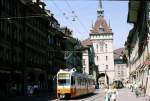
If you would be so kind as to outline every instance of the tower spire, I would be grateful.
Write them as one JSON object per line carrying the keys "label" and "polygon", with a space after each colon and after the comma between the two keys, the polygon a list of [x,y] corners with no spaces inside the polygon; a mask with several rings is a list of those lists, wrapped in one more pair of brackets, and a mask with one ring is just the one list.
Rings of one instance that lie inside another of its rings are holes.
{"label": "tower spire", "polygon": [[110,18],[109,20],[109,31],[112,32],[112,29],[110,23]]}
{"label": "tower spire", "polygon": [[102,7],[102,1],[100,0],[99,1],[97,12],[97,16],[100,17],[100,16],[104,16],[104,11]]}
{"label": "tower spire", "polygon": [[102,8],[102,2],[103,1],[99,0],[99,8],[103,9]]}
{"label": "tower spire", "polygon": [[92,21],[92,30],[94,26],[93,23],[93,19]]}

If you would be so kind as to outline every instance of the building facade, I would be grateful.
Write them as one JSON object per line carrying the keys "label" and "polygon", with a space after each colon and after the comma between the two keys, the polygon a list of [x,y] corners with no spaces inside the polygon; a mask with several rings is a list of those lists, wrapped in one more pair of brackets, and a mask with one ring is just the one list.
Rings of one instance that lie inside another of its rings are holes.
{"label": "building facade", "polygon": [[[27,86],[30,85],[38,84],[40,90],[45,89],[47,89],[47,69],[48,65],[47,48],[47,42],[48,24],[48,20],[44,17],[40,16],[46,14],[44,10],[44,3],[40,2],[37,2],[33,3],[32,0],[1,0],[0,3],[0,8],[1,6],[0,13],[0,66],[0,81],[2,81],[0,84],[0,95],[1,97],[5,97],[11,95],[26,95],[27,93]],[[43,8],[39,7],[41,3]]]}
{"label": "building facade", "polygon": [[79,72],[82,72],[82,54],[81,50],[82,46],[80,40],[77,39],[72,36],[72,32],[69,28],[65,27],[62,27],[61,30],[65,35],[64,38],[65,38],[64,42],[65,52],[64,50],[65,54],[64,58],[65,60],[65,68],[71,69],[73,68],[77,68],[75,69]]}
{"label": "building facade", "polygon": [[124,82],[128,81],[129,77],[128,79],[129,69],[127,66],[126,60],[125,62],[124,59],[125,49],[124,48],[120,48],[115,50],[114,51],[114,66],[115,70],[114,68],[115,72],[115,76],[114,79],[117,80],[123,81]]}
{"label": "building facade", "polygon": [[56,92],[56,80],[57,82],[56,77],[57,73],[60,69],[64,69],[65,67],[64,52],[64,36],[65,34],[61,32],[60,28],[60,24],[58,22],[54,17],[53,14],[52,15],[49,11],[47,12],[49,16],[49,26],[48,31],[49,29],[48,36],[48,83],[50,92]]}
{"label": "building facade", "polygon": [[113,48],[113,35],[110,25],[109,26],[104,18],[104,11],[102,7],[102,3],[101,0],[99,2],[99,4],[97,12],[97,19],[94,26],[92,26],[92,29],[90,35],[90,39],[92,43],[94,48],[95,58],[95,62],[98,67],[99,74],[98,78],[100,78],[99,81],[99,83],[103,84],[103,85],[107,83],[108,84],[112,83],[112,82],[114,78],[114,65]]}
{"label": "building facade", "polygon": [[150,9],[150,5],[149,1],[129,1],[129,7],[128,16],[128,20],[127,18],[128,23],[132,23],[133,24],[133,28],[131,29],[127,38],[127,40],[125,44],[126,48],[128,55],[127,53],[127,58],[129,69],[130,76],[129,74],[130,82],[132,83],[136,83],[139,85],[140,85],[145,88],[146,92],[144,92],[148,95],[150,95],[150,67],[149,60],[150,46],[150,42],[149,37],[150,39],[149,31],[150,27],[150,14],[149,16]]}
{"label": "building facade", "polygon": [[86,39],[81,42],[83,47],[82,52],[82,58],[83,72],[84,73],[91,75],[93,75],[95,79],[96,82],[97,72],[97,67],[94,60],[95,56],[94,49],[91,41],[90,38],[88,38]]}

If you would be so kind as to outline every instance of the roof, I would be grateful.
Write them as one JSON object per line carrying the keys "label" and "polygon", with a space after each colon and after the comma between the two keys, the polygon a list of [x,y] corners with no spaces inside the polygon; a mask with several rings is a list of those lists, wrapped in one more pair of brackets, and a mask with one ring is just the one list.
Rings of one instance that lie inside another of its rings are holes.
{"label": "roof", "polygon": [[120,59],[120,56],[122,56],[122,58],[125,53],[125,48],[120,48],[115,50],[114,51],[114,59]]}
{"label": "roof", "polygon": [[88,47],[92,45],[92,43],[90,39],[91,38],[88,38],[84,40],[80,43],[84,46],[82,47]]}
{"label": "roof", "polygon": [[[98,34],[111,33],[112,35],[111,29],[107,24],[107,23],[103,16],[99,16],[101,17],[98,17],[95,23],[95,24],[92,29],[91,34]],[[104,31],[103,32],[99,32],[99,28],[101,28],[99,27],[104,28]]]}

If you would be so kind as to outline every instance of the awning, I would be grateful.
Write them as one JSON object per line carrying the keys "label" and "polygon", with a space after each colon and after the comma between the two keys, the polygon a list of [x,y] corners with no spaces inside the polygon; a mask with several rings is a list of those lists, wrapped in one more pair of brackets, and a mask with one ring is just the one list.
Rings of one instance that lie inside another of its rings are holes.
{"label": "awning", "polygon": [[136,71],[143,71],[145,67],[145,65],[143,64],[141,65],[139,65],[137,69],[136,67]]}
{"label": "awning", "polygon": [[146,65],[150,65],[150,61],[146,60],[148,61],[144,61],[143,64]]}

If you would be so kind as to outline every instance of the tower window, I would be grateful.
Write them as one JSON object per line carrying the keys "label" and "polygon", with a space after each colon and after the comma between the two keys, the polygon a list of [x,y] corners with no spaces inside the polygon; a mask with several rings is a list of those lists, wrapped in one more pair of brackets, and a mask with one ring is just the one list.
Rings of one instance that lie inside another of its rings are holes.
{"label": "tower window", "polygon": [[108,69],[108,65],[106,65],[106,69]]}
{"label": "tower window", "polygon": [[103,45],[100,46],[100,51],[103,52]]}
{"label": "tower window", "polygon": [[107,44],[105,44],[105,47],[107,53]]}
{"label": "tower window", "polygon": [[85,59],[83,59],[83,65],[85,65]]}
{"label": "tower window", "polygon": [[99,28],[99,32],[101,33],[104,32],[104,28]]}
{"label": "tower window", "polygon": [[106,62],[108,60],[108,56],[106,56]]}
{"label": "tower window", "polygon": [[97,53],[98,51],[98,43],[97,45],[96,49],[97,47]]}

